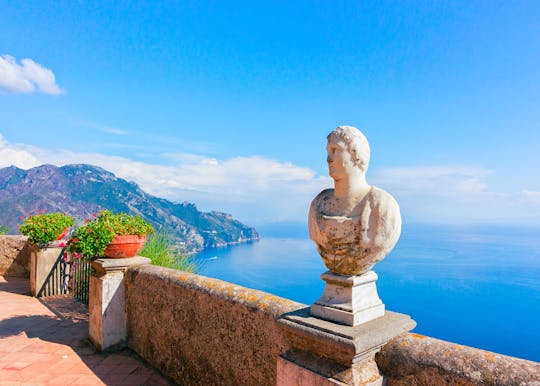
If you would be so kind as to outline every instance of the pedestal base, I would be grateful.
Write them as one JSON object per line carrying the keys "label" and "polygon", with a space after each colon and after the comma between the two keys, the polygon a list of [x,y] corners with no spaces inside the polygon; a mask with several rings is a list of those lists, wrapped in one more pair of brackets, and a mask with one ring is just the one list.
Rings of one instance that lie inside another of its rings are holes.
{"label": "pedestal base", "polygon": [[396,336],[415,327],[416,323],[407,315],[387,311],[384,316],[354,327],[335,323],[311,316],[307,308],[283,316],[278,322],[281,326],[291,345],[292,349],[282,355],[278,361],[278,385],[287,385],[292,383],[299,385],[329,385],[333,384],[363,386],[381,385],[382,379],[373,357],[383,345]]}
{"label": "pedestal base", "polygon": [[327,271],[320,276],[326,283],[325,289],[322,297],[315,302],[311,307],[311,314],[320,318],[351,326],[356,326],[374,319],[384,316],[385,312],[385,307],[378,295],[376,285],[377,275],[374,271],[370,271],[362,275],[356,276],[350,276],[335,274],[329,271]]}

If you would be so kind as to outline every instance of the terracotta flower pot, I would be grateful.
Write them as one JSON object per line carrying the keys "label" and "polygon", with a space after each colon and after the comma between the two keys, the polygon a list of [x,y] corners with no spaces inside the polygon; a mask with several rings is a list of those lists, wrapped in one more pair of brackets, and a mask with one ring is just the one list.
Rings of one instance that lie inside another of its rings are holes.
{"label": "terracotta flower pot", "polygon": [[122,235],[120,236],[115,236],[111,242],[106,248],[104,254],[105,257],[116,258],[126,258],[133,257],[141,250],[144,245],[146,241],[146,235],[136,236],[138,235]]}
{"label": "terracotta flower pot", "polygon": [[62,232],[57,238],[56,240],[60,240],[62,239],[68,234],[70,227],[66,227]]}

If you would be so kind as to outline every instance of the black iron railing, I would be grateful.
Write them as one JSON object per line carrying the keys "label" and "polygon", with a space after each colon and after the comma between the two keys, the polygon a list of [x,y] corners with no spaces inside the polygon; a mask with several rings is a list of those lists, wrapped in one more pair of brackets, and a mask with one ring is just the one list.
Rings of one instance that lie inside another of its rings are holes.
{"label": "black iron railing", "polygon": [[62,249],[52,268],[39,291],[38,290],[37,297],[53,296],[56,295],[67,294],[69,290],[68,288],[69,272],[69,266],[64,259],[64,249]]}
{"label": "black iron railing", "polygon": [[75,298],[84,303],[88,304],[89,299],[90,277],[92,272],[92,268],[90,264],[90,261],[83,258],[78,259],[74,259],[71,263],[71,275],[70,285],[72,294]]}
{"label": "black iron railing", "polygon": [[82,258],[71,261],[67,261],[64,257],[64,248],[60,253],[42,286],[38,292],[37,297],[43,297],[59,295],[71,293],[73,297],[88,305],[89,297],[89,285],[92,269],[89,260]]}

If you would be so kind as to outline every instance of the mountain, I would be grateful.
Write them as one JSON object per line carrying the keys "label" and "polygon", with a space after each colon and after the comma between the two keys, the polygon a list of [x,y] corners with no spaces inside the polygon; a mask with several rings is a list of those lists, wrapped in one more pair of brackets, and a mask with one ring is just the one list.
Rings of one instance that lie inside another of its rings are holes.
{"label": "mountain", "polygon": [[158,229],[163,228],[174,235],[178,246],[190,253],[206,248],[230,245],[260,239],[257,231],[232,218],[230,214],[214,211],[206,213],[198,210],[195,204],[186,202],[178,203],[153,196],[144,192],[135,183],[126,181],[99,167],[83,164],[61,166],[43,165],[27,170],[20,169],[13,166],[0,169],[0,224],[8,225],[13,231],[20,222],[20,217],[37,213],[42,210],[48,212],[59,211],[73,216],[80,222],[103,209],[108,209],[114,212],[123,212],[141,216]]}

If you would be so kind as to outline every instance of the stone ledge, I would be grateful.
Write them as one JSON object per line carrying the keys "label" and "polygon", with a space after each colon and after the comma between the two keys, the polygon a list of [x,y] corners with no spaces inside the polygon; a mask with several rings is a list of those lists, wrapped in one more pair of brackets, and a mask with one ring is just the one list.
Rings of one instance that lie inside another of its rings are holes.
{"label": "stone ledge", "polygon": [[413,333],[405,333],[386,344],[376,356],[377,364],[389,383],[393,385],[408,385],[412,384],[425,385],[440,384],[481,385],[521,385],[540,386],[540,363],[503,355],[436,339]]}
{"label": "stone ledge", "polygon": [[148,265],[152,261],[148,258],[140,256],[135,256],[130,258],[100,258],[95,260],[91,262],[92,267],[99,273],[103,273],[106,271],[124,271],[128,268],[132,266],[143,265]]}
{"label": "stone ledge", "polygon": [[133,280],[139,275],[149,275],[153,280],[160,279],[168,283],[175,283],[183,287],[200,292],[208,294],[217,298],[232,302],[241,304],[251,309],[260,311],[273,317],[278,318],[283,314],[307,307],[306,305],[287,299],[261,291],[244,287],[239,285],[212,278],[177,270],[152,265],[134,266],[128,270],[128,282]]}
{"label": "stone ledge", "polygon": [[335,323],[317,318],[311,315],[308,307],[285,315],[278,321],[295,348],[324,357],[345,365],[356,363],[371,357],[388,341],[398,335],[415,327],[416,323],[407,315],[387,311],[384,316],[354,327]]}

